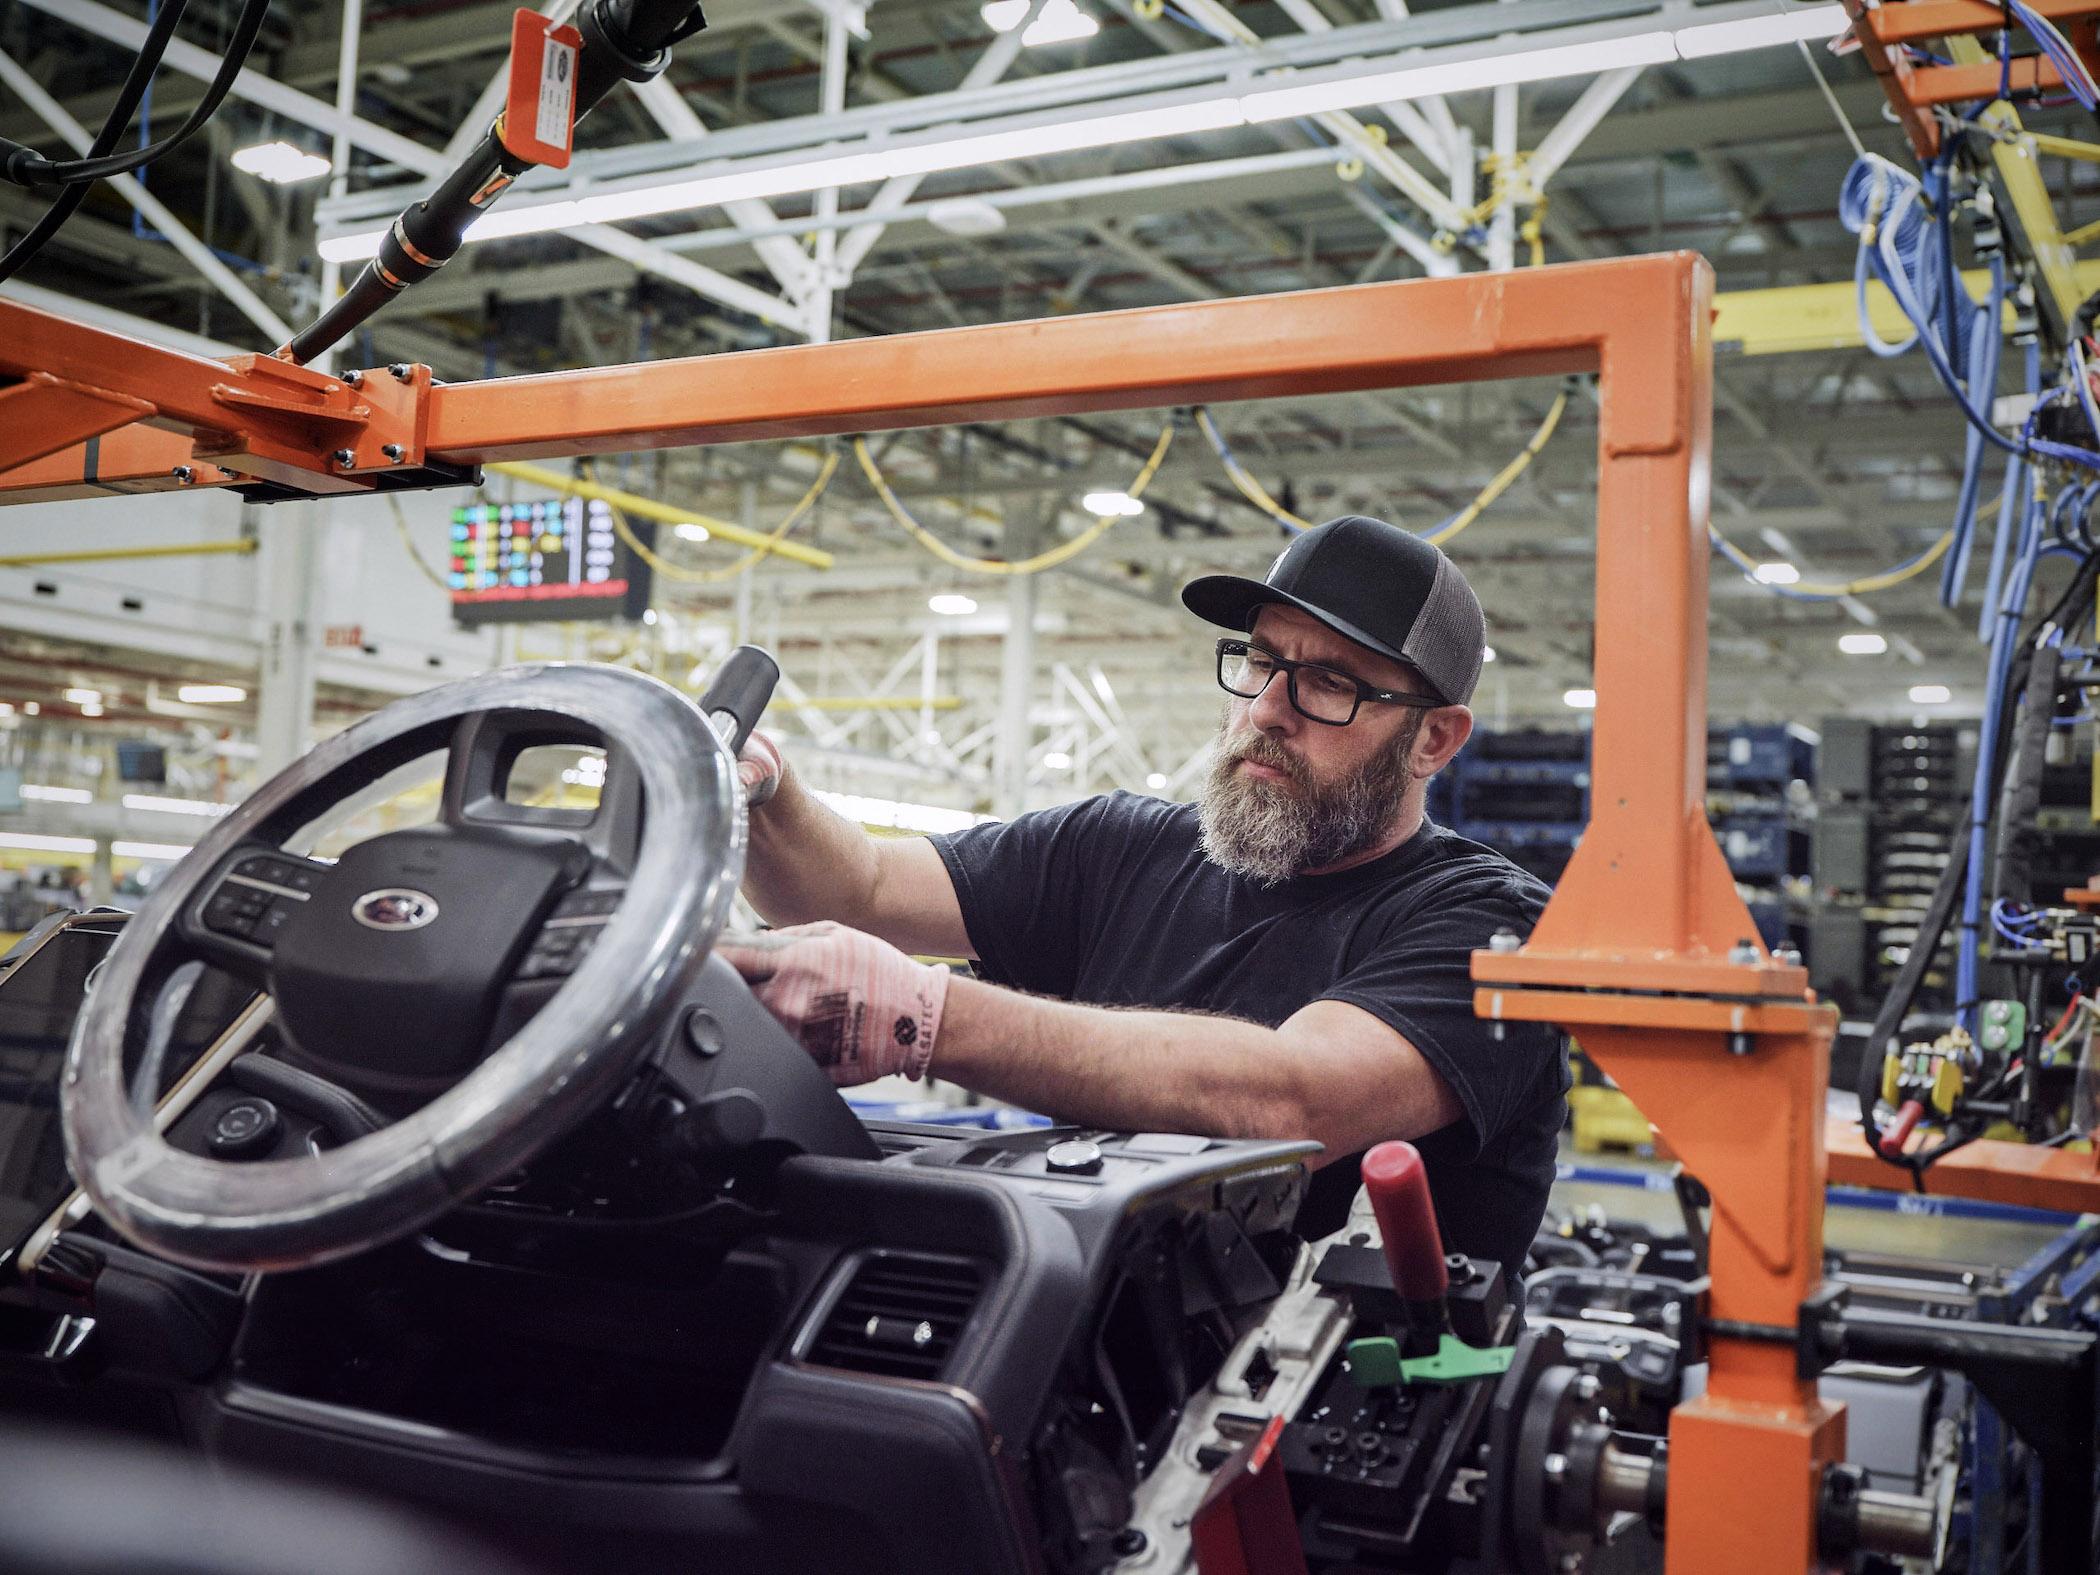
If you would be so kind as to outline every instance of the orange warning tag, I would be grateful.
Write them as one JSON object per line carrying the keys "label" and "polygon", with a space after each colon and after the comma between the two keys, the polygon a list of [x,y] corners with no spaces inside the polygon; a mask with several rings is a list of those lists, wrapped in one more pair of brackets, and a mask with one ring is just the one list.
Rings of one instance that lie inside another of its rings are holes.
{"label": "orange warning tag", "polygon": [[531,163],[561,169],[569,164],[575,113],[576,81],[582,38],[575,28],[556,24],[534,11],[521,9],[514,13],[510,72],[506,108],[499,126],[499,139],[510,153]]}

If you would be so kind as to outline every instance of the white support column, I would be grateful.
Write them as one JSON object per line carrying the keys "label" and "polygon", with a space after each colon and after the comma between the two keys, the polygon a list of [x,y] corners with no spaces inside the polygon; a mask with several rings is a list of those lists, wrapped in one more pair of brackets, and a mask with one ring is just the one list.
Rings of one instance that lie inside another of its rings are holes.
{"label": "white support column", "polygon": [[[838,212],[839,196],[837,187],[825,187],[815,193],[812,213],[823,226],[816,236],[813,254],[813,282],[803,301],[805,333],[811,343],[827,343],[831,337],[834,289],[838,283],[838,234],[831,226]],[[835,7],[825,10],[824,55],[820,85],[821,114],[836,117],[844,109],[846,72],[851,28],[843,10]]]}
{"label": "white support column", "polygon": [[1502,85],[1493,90],[1493,148],[1496,160],[1496,176],[1503,194],[1490,219],[1487,255],[1489,269],[1506,271],[1514,267],[1516,228],[1514,206],[1510,196],[1515,176],[1519,109],[1518,88],[1514,85]]}
{"label": "white support column", "polygon": [[994,756],[992,813],[999,819],[1011,819],[1025,808],[1029,755],[1033,731],[1032,702],[1035,660],[1034,625],[1039,575],[1015,575],[1008,578],[1007,593],[1008,627],[1002,649],[1000,710]]}
{"label": "white support column", "polygon": [[[753,589],[755,577],[754,571],[748,570],[737,576],[734,582],[732,617],[732,645],[751,643]],[[739,508],[741,522],[747,530],[759,530],[758,517],[759,488],[756,480],[748,478],[741,483]]]}
{"label": "white support column", "polygon": [[[325,519],[286,517],[281,512],[259,528],[257,636],[261,649],[257,726],[258,772],[266,778],[301,757],[311,745],[320,631],[313,624],[319,568],[318,541],[327,528]],[[282,504],[276,510],[319,513],[326,505]]]}
{"label": "white support column", "polygon": [[1535,148],[1526,168],[1533,188],[1543,190],[1552,177],[1642,73],[1640,66],[1615,68],[1595,78]]}

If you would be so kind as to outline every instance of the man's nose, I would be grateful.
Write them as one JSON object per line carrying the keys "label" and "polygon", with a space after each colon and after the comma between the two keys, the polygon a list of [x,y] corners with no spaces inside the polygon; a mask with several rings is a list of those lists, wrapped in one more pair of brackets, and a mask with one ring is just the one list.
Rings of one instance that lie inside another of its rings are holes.
{"label": "man's nose", "polygon": [[1301,720],[1289,701],[1289,680],[1287,674],[1280,671],[1274,674],[1261,693],[1248,705],[1248,719],[1251,725],[1266,734],[1290,734],[1295,732]]}

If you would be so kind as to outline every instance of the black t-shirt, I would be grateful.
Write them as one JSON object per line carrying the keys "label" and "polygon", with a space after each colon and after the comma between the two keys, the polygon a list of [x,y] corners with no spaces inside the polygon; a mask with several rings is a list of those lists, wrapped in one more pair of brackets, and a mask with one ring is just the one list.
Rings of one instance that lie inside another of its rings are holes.
{"label": "black t-shirt", "polygon": [[[1274,1027],[1318,998],[1344,1001],[1367,1011],[1403,1035],[1442,1074],[1464,1108],[1465,1118],[1415,1141],[1426,1163],[1446,1248],[1520,1267],[1544,1211],[1569,1082],[1564,1036],[1546,1025],[1510,1023],[1499,1041],[1473,1012],[1469,956],[1500,929],[1527,935],[1549,896],[1547,887],[1492,850],[1430,823],[1392,852],[1352,869],[1264,886],[1226,871],[1203,855],[1195,806],[1120,792],[932,838],[950,873],[983,978],[1029,991],[1092,1004],[1212,1011]],[[1297,1226],[1310,1239],[1339,1230],[1360,1180],[1360,1153],[1316,1171]]]}

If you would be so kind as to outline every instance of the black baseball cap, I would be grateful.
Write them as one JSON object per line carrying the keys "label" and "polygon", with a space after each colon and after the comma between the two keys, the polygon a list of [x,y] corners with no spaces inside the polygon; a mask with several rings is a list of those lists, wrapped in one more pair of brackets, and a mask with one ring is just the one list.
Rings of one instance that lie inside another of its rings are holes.
{"label": "black baseball cap", "polygon": [[1269,604],[1294,606],[1353,642],[1414,667],[1444,704],[1466,704],[1475,689],[1484,659],[1486,622],[1477,598],[1457,566],[1436,546],[1388,522],[1350,514],[1304,530],[1292,540],[1261,581],[1224,573],[1199,577],[1182,588],[1183,603],[1201,618],[1228,628],[1250,633],[1258,611]]}

